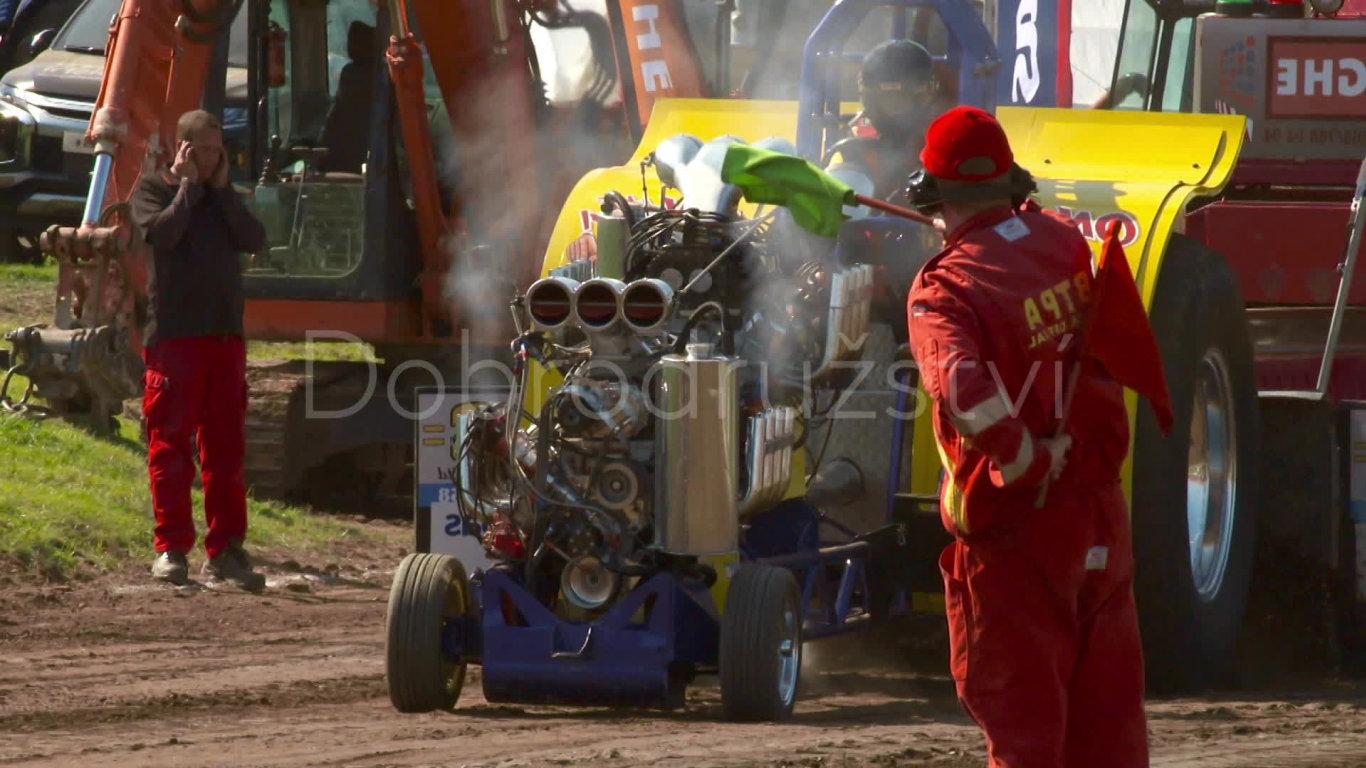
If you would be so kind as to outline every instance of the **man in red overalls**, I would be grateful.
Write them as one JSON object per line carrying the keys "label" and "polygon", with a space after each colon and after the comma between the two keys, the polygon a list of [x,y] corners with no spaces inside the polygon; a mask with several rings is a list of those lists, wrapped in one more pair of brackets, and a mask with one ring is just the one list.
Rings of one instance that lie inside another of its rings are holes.
{"label": "man in red overalls", "polygon": [[[1086,368],[1080,377],[1065,436],[1054,437],[1092,284],[1091,248],[1073,226],[1032,206],[1012,206],[1009,179],[1014,160],[1006,135],[991,114],[960,106],[932,123],[921,159],[926,173],[912,184],[914,204],[943,218],[946,247],[922,268],[907,298],[910,342],[925,389],[933,399],[933,425],[945,472],[941,493],[941,518],[956,540],[941,555],[951,642],[951,668],[963,706],[986,733],[992,768],[1123,768],[1148,765],[1141,648],[1133,592],[1133,563],[1128,514],[1119,472],[1129,446],[1128,416],[1121,386],[1097,367]],[[1049,484],[1043,507],[1035,508],[1041,485]]]}
{"label": "man in red overalls", "polygon": [[197,443],[202,474],[207,524],[205,576],[254,591],[264,587],[265,577],[253,570],[243,544],[247,530],[247,506],[244,470],[247,395],[241,254],[259,252],[267,242],[265,230],[229,182],[229,159],[223,147],[221,124],[213,114],[197,109],[179,118],[175,160],[169,172],[146,172],[131,201],[133,217],[150,248],[149,311],[144,353],[146,368],[143,414],[147,425],[150,484],[156,521],[154,537],[158,555],[152,566],[153,577],[179,585],[189,580],[187,556],[196,540],[191,491],[195,473],[194,448]]}

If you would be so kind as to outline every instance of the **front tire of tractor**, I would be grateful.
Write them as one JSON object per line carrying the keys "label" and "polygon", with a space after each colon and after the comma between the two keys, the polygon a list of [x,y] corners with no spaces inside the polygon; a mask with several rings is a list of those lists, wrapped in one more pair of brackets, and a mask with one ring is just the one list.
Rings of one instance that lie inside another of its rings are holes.
{"label": "front tire of tractor", "polygon": [[1257,534],[1257,480],[1260,438],[1259,405],[1249,328],[1235,275],[1225,260],[1189,237],[1173,235],[1161,268],[1150,317],[1161,352],[1175,417],[1171,435],[1163,436],[1148,405],[1140,400],[1135,429],[1132,512],[1136,569],[1135,593],[1141,623],[1149,690],[1156,692],[1187,692],[1230,683],[1248,598]]}
{"label": "front tire of tractor", "polygon": [[802,657],[802,611],[797,581],[787,569],[763,565],[745,565],[738,572],[729,586],[725,611],[721,623],[719,649],[719,673],[724,717],[731,721],[783,721],[792,715],[798,690]]}
{"label": "front tire of tractor", "polygon": [[432,553],[413,553],[404,558],[395,575],[388,604],[386,650],[386,675],[390,701],[398,712],[417,713],[454,709],[464,684],[467,665],[462,658],[450,658],[442,645],[448,622],[463,619],[475,611],[465,566],[455,557]]}

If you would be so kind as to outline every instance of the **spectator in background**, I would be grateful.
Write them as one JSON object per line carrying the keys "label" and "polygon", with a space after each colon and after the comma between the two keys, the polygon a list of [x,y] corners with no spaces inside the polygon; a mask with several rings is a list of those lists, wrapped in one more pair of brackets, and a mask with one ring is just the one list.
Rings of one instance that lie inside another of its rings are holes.
{"label": "spectator in background", "polygon": [[245,470],[246,358],[243,324],[242,255],[263,249],[266,232],[228,181],[230,161],[223,147],[221,122],[209,112],[198,110],[184,114],[178,122],[176,155],[169,172],[145,174],[133,196],[133,219],[152,251],[149,269],[149,319],[144,338],[145,384],[143,412],[147,427],[149,472],[155,519],[155,544],[158,555],[151,569],[155,578],[179,585],[188,581],[187,555],[196,541],[191,492],[195,471],[193,448],[198,444],[207,519],[205,576],[253,591],[264,588],[265,578],[253,571],[243,544],[247,530]]}

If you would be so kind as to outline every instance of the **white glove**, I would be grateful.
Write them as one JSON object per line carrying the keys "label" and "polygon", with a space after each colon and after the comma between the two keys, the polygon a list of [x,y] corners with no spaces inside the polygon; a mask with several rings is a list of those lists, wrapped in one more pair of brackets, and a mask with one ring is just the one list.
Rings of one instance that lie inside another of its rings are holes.
{"label": "white glove", "polygon": [[1039,441],[1052,457],[1052,464],[1047,476],[1050,481],[1058,478],[1065,468],[1067,454],[1072,446],[1073,439],[1069,434],[1058,438],[1043,438]]}

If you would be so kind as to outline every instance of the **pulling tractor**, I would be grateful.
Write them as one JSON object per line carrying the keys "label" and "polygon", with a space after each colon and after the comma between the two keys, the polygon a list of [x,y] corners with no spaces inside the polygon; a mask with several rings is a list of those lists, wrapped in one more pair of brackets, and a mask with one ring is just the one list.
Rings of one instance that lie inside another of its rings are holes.
{"label": "pulling tractor", "polygon": [[[420,448],[431,447],[434,483],[419,485],[419,503],[430,502],[429,545],[456,530],[461,539],[405,558],[394,579],[389,606],[387,661],[391,699],[400,712],[453,707],[467,662],[480,663],[487,701],[678,707],[697,672],[719,672],[725,713],[733,719],[783,719],[795,704],[804,640],[852,629],[892,609],[894,563],[907,557],[907,540],[893,524],[863,534],[832,523],[808,503],[799,449],[812,430],[807,396],[839,393],[850,383],[841,366],[858,361],[871,312],[873,266],[819,248],[806,255],[777,211],[749,219],[738,214],[738,192],[717,173],[729,143],[674,136],[654,148],[654,173],[688,200],[686,208],[628,202],[620,190],[607,193],[624,214],[598,227],[618,227],[612,255],[603,238],[589,274],[552,274],[533,283],[513,304],[519,323],[510,386],[504,391],[420,391]],[[760,145],[793,153],[792,142],[776,138]],[[825,541],[828,528],[843,539]]]}
{"label": "pulling tractor", "polygon": [[[634,165],[587,176],[560,216],[576,240],[595,219],[596,259],[554,265],[511,304],[519,328],[507,387],[488,390],[423,390],[418,394],[417,552],[404,558],[393,581],[388,612],[387,674],[393,706],[406,713],[454,707],[469,663],[480,664],[484,697],[490,702],[679,707],[696,674],[718,673],[724,713],[730,719],[784,719],[794,710],[804,643],[907,612],[908,563],[921,561],[903,525],[884,519],[858,530],[818,509],[860,494],[858,473],[832,472],[808,479],[805,453],[845,392],[855,385],[871,322],[889,309],[876,300],[878,259],[898,249],[869,250],[859,228],[827,240],[798,230],[785,209],[755,210],[720,172],[729,147],[737,140],[795,155],[790,104],[743,101],[658,101]],[[936,7],[957,31],[951,58],[967,100],[990,109],[992,42],[967,4],[902,0],[894,8]],[[845,38],[875,4],[847,1],[833,8],[811,43]],[[678,126],[689,108],[721,109],[720,120],[747,133],[705,141]],[[815,71],[803,79],[812,91],[826,91]],[[842,177],[864,184],[851,168]]]}
{"label": "pulling tractor", "polygon": [[[542,278],[513,304],[526,325],[514,343],[520,364],[507,392],[429,391],[419,397],[416,553],[403,562],[391,593],[388,656],[391,697],[404,711],[454,707],[467,663],[480,664],[489,701],[677,705],[694,674],[716,670],[728,717],[781,717],[792,712],[803,642],[887,616],[943,611],[935,556],[948,539],[937,504],[941,472],[922,390],[898,350],[906,284],[934,248],[924,225],[856,209],[835,239],[802,236],[783,216],[749,209],[717,174],[725,145],[757,141],[822,163],[849,134],[848,72],[862,56],[843,45],[860,23],[881,24],[897,37],[938,25],[940,64],[956,72],[956,101],[995,110],[1045,206],[1068,214],[1096,247],[1115,222],[1159,341],[1177,422],[1168,437],[1129,393],[1133,446],[1123,478],[1132,513],[1140,618],[1152,690],[1194,690],[1233,679],[1258,552],[1296,551],[1325,567],[1349,635],[1363,597],[1357,452],[1361,363],[1351,278],[1361,234],[1361,181],[1353,188],[1366,137],[1342,119],[1360,108],[1331,89],[1359,89],[1365,19],[1309,18],[1298,3],[1252,4],[1249,16],[1215,15],[1212,3],[1129,1],[1114,79],[1140,72],[1151,85],[1141,103],[1103,110],[996,107],[994,79],[1003,75],[993,42],[969,4],[953,0],[845,1],[832,8],[807,42],[800,102],[660,100],[633,160],[586,175],[571,194],[551,236]],[[856,167],[831,170],[865,193],[871,186]],[[871,292],[845,303],[849,281],[870,280]],[[856,376],[827,371],[826,361],[863,363]],[[1315,49],[1349,62],[1326,76]],[[595,242],[596,261],[572,261],[584,238]],[[679,382],[701,380],[696,403],[678,392]],[[794,388],[783,372],[795,366],[814,373]],[[667,419],[685,403],[700,418]],[[659,183],[652,191],[640,176],[651,167]]]}

